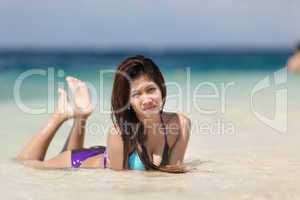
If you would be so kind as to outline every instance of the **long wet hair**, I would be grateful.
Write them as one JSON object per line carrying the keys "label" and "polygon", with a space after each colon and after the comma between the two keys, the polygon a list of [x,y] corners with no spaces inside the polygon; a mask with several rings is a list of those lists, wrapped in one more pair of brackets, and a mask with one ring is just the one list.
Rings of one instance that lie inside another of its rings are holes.
{"label": "long wet hair", "polygon": [[146,134],[144,134],[144,128],[142,123],[137,117],[135,112],[129,103],[130,95],[130,82],[135,79],[143,75],[147,76],[151,80],[157,84],[161,92],[163,101],[160,113],[161,114],[165,103],[166,95],[166,91],[165,82],[162,74],[158,67],[151,59],[138,55],[139,56],[130,57],[124,60],[118,67],[115,76],[113,86],[111,101],[111,114],[112,120],[114,125],[117,130],[120,130],[124,146],[123,163],[123,168],[128,168],[128,164],[129,151],[132,146],[136,150],[144,165],[146,170],[155,169],[160,169],[152,163],[149,158],[147,150],[145,146],[145,142],[147,138]]}

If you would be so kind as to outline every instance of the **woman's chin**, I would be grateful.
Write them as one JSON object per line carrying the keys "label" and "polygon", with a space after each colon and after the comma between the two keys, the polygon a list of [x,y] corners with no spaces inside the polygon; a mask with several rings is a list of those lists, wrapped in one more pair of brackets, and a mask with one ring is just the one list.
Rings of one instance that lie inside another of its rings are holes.
{"label": "woman's chin", "polygon": [[155,109],[151,109],[145,110],[143,111],[143,115],[148,118],[149,117],[159,114],[159,109],[158,111],[156,107]]}

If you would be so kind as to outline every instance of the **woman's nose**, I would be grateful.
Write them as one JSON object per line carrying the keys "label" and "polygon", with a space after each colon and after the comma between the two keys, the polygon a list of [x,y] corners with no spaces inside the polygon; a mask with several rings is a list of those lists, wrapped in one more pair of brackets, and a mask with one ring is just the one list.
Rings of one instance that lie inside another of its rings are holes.
{"label": "woman's nose", "polygon": [[148,106],[153,104],[153,100],[151,98],[147,97],[145,98],[143,98],[142,105],[144,106]]}

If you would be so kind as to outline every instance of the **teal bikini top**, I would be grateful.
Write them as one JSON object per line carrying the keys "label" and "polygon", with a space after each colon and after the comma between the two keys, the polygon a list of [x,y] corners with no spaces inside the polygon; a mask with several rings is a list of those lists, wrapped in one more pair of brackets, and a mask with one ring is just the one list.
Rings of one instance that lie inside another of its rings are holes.
{"label": "teal bikini top", "polygon": [[145,169],[144,165],[139,156],[137,152],[135,151],[133,152],[129,155],[128,164],[129,169],[140,170],[145,170]]}
{"label": "teal bikini top", "polygon": [[[145,167],[138,154],[137,151],[134,151],[129,154],[128,163],[128,165],[129,169],[138,170],[145,170]],[[161,114],[161,121],[163,125],[164,129],[164,137],[165,141],[163,153],[162,160],[160,166],[167,164],[168,160],[169,146],[167,140],[166,128],[165,127],[162,118]]]}

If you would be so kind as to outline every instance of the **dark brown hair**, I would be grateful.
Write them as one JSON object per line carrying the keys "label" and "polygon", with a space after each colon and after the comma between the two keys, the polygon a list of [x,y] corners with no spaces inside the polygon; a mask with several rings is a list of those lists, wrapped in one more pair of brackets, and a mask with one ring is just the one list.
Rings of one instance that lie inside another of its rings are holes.
{"label": "dark brown hair", "polygon": [[165,103],[166,94],[166,90],[165,83],[163,76],[158,67],[151,59],[138,55],[139,56],[130,57],[124,60],[118,67],[115,76],[113,86],[111,101],[112,120],[116,129],[121,131],[122,138],[124,146],[123,165],[124,168],[127,168],[127,165],[130,147],[134,147],[141,159],[146,169],[146,170],[153,169],[158,169],[150,160],[146,149],[144,144],[147,138],[144,132],[144,128],[142,123],[138,119],[134,111],[130,106],[129,102],[130,94],[130,83],[132,80],[144,75],[157,84],[161,92],[163,101],[162,110]]}

